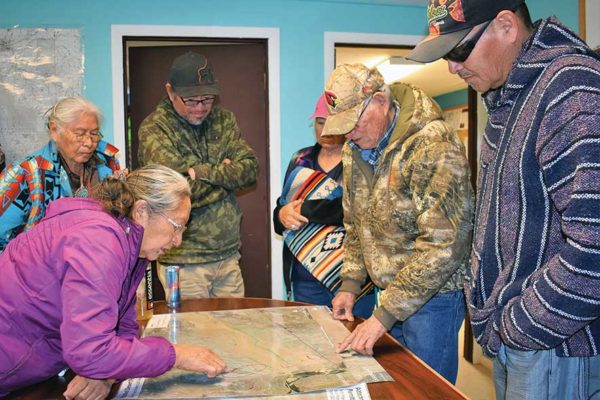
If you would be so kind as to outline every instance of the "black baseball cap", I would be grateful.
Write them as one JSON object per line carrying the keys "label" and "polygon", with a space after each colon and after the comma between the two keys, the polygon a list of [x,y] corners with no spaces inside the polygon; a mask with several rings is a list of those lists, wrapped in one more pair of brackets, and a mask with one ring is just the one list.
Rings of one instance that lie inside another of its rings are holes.
{"label": "black baseball cap", "polygon": [[176,58],[172,63],[169,74],[169,83],[176,94],[182,97],[188,97],[208,95],[219,95],[219,90],[218,81],[215,80],[212,67],[204,55],[190,51]]}
{"label": "black baseball cap", "polygon": [[431,0],[427,10],[427,18],[429,26],[429,35],[416,46],[405,58],[420,62],[431,62],[441,58],[462,41],[472,28],[484,22],[494,19],[498,13],[504,10],[516,10],[525,0]]}

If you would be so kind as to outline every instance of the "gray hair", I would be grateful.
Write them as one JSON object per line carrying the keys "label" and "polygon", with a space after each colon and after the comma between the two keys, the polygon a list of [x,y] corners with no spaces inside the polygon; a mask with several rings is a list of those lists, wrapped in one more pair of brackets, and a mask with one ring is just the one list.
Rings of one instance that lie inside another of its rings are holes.
{"label": "gray hair", "polygon": [[47,128],[53,120],[58,126],[63,127],[77,121],[83,113],[88,113],[95,116],[99,125],[102,120],[102,114],[100,109],[96,105],[81,97],[77,96],[63,98],[56,103],[46,112],[47,116]]}
{"label": "gray hair", "polygon": [[168,211],[176,209],[183,197],[191,197],[191,190],[188,181],[179,173],[165,166],[156,164],[150,164],[135,170],[129,174],[126,181],[136,200],[144,200],[147,202],[149,209],[152,213]]}
{"label": "gray hair", "polygon": [[191,197],[191,189],[186,179],[179,173],[165,166],[153,164],[149,164],[135,170],[128,174],[124,181],[117,178],[110,177],[101,182],[95,189],[93,196],[101,201],[104,210],[117,217],[130,216],[135,200],[146,200],[150,214],[173,210],[177,208],[184,197]]}

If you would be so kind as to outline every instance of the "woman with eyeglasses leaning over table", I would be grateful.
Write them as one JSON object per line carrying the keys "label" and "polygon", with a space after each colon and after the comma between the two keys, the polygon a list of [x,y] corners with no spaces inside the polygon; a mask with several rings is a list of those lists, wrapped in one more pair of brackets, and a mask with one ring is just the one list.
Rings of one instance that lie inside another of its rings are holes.
{"label": "woman with eyeglasses leaning over table", "polygon": [[77,376],[70,382],[64,394],[67,399],[95,399],[107,397],[113,382],[129,378],[158,376],[173,368],[201,372],[213,377],[225,371],[226,363],[208,348],[172,343],[161,337],[138,338],[135,304],[137,287],[143,276],[148,263],[173,247],[181,244],[183,229],[189,218],[191,207],[189,183],[182,175],[164,166],[148,165],[132,172],[122,179],[108,178],[95,187],[91,198],[62,198],[51,203],[43,220],[32,229],[19,235],[9,243],[0,258],[0,397],[11,391],[48,379],[69,366]]}
{"label": "woman with eyeglasses leaning over table", "polygon": [[29,230],[41,220],[49,203],[61,197],[87,197],[92,187],[119,169],[119,164],[115,156],[118,151],[115,147],[102,140],[102,135],[99,129],[102,117],[100,109],[86,99],[79,97],[67,97],[60,100],[48,110],[46,124],[50,138],[49,143],[32,155],[8,165],[4,171],[0,172],[0,225],[0,253],[6,247],[7,243],[20,233]]}

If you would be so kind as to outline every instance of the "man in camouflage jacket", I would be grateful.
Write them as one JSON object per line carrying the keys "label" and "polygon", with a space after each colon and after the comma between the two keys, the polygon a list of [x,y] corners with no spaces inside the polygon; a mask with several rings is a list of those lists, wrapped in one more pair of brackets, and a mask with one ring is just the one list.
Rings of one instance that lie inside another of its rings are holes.
{"label": "man in camouflage jacket", "polygon": [[359,65],[342,65],[334,71],[327,82],[325,92],[330,112],[323,135],[345,134],[348,141],[343,150],[344,180],[343,209],[346,232],[344,263],[341,273],[343,281],[339,293],[333,301],[334,318],[353,319],[351,310],[356,296],[368,274],[379,290],[377,307],[372,317],[359,326],[339,347],[340,352],[348,347],[360,353],[372,354],[374,343],[387,331],[452,383],[456,381],[458,362],[458,331],[464,318],[465,308],[462,287],[469,253],[472,230],[473,198],[468,164],[463,145],[453,130],[443,121],[440,107],[420,89],[401,83],[385,86],[379,71]]}
{"label": "man in camouflage jacket", "polygon": [[241,210],[236,199],[235,191],[253,185],[256,180],[258,167],[255,153],[241,137],[235,116],[232,112],[213,104],[219,92],[218,83],[214,80],[212,68],[204,56],[190,51],[174,60],[170,72],[169,81],[166,85],[167,97],[160,102],[153,113],[146,117],[139,129],[139,157],[141,164],[155,163],[164,165],[190,176],[192,192],[192,212],[181,246],[172,249],[160,257],[159,277],[164,284],[164,266],[169,265],[179,265],[181,295],[185,298],[218,297],[243,297],[244,287],[239,264]]}

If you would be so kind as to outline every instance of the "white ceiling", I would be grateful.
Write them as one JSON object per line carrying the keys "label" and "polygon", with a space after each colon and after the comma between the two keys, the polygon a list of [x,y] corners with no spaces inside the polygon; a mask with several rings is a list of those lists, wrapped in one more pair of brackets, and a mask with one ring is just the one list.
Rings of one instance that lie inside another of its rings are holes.
{"label": "white ceiling", "polygon": [[[456,75],[449,73],[446,60],[438,60],[436,62],[425,64],[423,68],[415,72],[400,79],[401,81],[413,84],[422,89],[431,97],[467,88],[465,82]],[[393,56],[405,56],[411,49],[376,48],[354,47],[336,47],[336,65],[351,63],[360,63],[371,68]]]}

